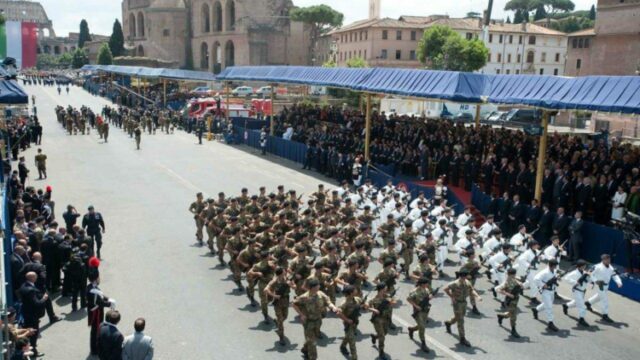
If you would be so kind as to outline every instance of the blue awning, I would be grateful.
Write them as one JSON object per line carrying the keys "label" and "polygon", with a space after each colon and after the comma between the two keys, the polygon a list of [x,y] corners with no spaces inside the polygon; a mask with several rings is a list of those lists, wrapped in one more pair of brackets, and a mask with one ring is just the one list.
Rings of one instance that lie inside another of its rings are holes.
{"label": "blue awning", "polygon": [[100,71],[122,75],[138,77],[155,78],[190,81],[215,81],[216,79],[215,75],[207,72],[183,70],[178,69],[158,68],[141,67],[131,66],[107,65],[86,65],[80,70],[91,71]]}
{"label": "blue awning", "polygon": [[28,104],[28,96],[22,88],[22,87],[12,80],[0,80],[0,104]]}
{"label": "blue awning", "polygon": [[487,75],[472,73],[410,69],[372,68],[357,69],[347,68],[328,68],[293,66],[247,66],[245,67],[228,67],[216,79],[226,81],[252,81],[314,85],[343,88],[352,90],[420,98],[472,103],[490,103],[528,106],[553,110],[581,110],[626,113],[640,113],[640,76],[591,76],[574,78],[551,76],[523,75]]}

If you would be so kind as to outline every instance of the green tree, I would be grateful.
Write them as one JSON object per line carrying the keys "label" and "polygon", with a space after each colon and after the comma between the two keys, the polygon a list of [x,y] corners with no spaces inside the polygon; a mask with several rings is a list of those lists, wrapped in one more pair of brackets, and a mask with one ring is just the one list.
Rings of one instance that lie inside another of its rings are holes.
{"label": "green tree", "polygon": [[595,20],[596,18],[596,10],[595,5],[592,5],[589,11],[589,16],[588,16],[590,20]]}
{"label": "green tree", "polygon": [[88,58],[84,50],[85,49],[78,48],[73,54],[72,63],[72,65],[71,63],[73,69],[78,69],[87,64],[88,64]]}
{"label": "green tree", "polygon": [[511,20],[510,16],[507,16],[506,22],[507,24],[511,24],[512,23]]}
{"label": "green tree", "polygon": [[331,59],[323,63],[322,67],[329,68],[333,68],[337,67],[337,63],[332,59]]}
{"label": "green tree", "polygon": [[559,13],[566,13],[575,10],[575,4],[570,0],[532,0],[531,3],[537,8],[542,7],[545,11],[549,22],[552,17]]}
{"label": "green tree", "polygon": [[368,67],[368,64],[364,58],[360,57],[355,57],[350,59],[349,59],[346,64],[348,68],[364,68]]}
{"label": "green tree", "polygon": [[[516,11],[516,16],[519,9],[522,21],[519,22],[529,22],[529,13],[536,9],[537,5],[533,2],[537,0],[509,0],[505,5],[504,10],[512,11]],[[520,23],[515,21],[517,20],[514,17],[514,23]]]}
{"label": "green tree", "polygon": [[466,14],[466,18],[481,18],[481,14],[477,12],[469,12]]}
{"label": "green tree", "polygon": [[100,65],[112,65],[113,63],[113,57],[109,44],[105,43],[100,47],[97,58],[97,63]]}
{"label": "green tree", "polygon": [[57,66],[58,65],[56,57],[50,54],[46,54],[42,53],[37,55],[36,69],[41,70],[45,70],[53,68]]}
{"label": "green tree", "polygon": [[0,14],[0,25],[4,25],[6,20],[3,14]]}
{"label": "green tree", "polygon": [[109,40],[109,47],[114,58],[115,57],[122,56],[124,53],[124,37],[122,28],[121,24],[117,18],[114,23],[112,33]]}
{"label": "green tree", "polygon": [[489,51],[481,40],[467,40],[447,26],[432,26],[424,34],[418,45],[418,57],[428,68],[438,70],[465,71],[476,71],[483,67],[486,63]]}
{"label": "green tree", "polygon": [[83,48],[85,43],[92,40],[91,37],[87,21],[83,19],[80,24],[80,29],[78,42],[78,46],[79,48]]}
{"label": "green tree", "polygon": [[73,61],[73,55],[68,52],[63,54],[57,58],[57,63],[59,67],[65,68],[65,69],[70,67]]}
{"label": "green tree", "polygon": [[545,10],[543,6],[538,6],[536,9],[534,17],[534,21],[540,20],[545,18],[547,15]]}
{"label": "green tree", "polygon": [[305,23],[310,26],[310,42],[308,63],[313,63],[315,58],[315,50],[317,46],[318,39],[323,35],[336,28],[342,25],[344,18],[343,14],[326,5],[323,4],[306,7],[293,9],[290,13],[291,20]]}
{"label": "green tree", "polygon": [[515,11],[515,13],[513,23],[515,24],[519,24],[523,22],[524,21],[523,18],[521,11],[519,9]]}

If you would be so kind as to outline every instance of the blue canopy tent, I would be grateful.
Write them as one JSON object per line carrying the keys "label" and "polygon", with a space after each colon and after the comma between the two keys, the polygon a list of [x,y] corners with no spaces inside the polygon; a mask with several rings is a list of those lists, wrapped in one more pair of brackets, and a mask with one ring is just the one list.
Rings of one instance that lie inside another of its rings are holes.
{"label": "blue canopy tent", "polygon": [[28,96],[22,88],[15,81],[7,80],[0,80],[0,104],[28,104]]}

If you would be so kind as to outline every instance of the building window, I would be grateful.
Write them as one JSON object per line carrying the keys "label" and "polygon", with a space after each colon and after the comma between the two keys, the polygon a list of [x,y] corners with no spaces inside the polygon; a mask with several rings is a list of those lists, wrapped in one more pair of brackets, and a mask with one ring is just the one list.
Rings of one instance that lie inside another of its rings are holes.
{"label": "building window", "polygon": [[364,39],[364,31],[361,31],[360,34],[360,41],[363,41]]}
{"label": "building window", "polygon": [[510,54],[508,54],[507,57],[507,62],[510,63],[512,59],[512,55]]}
{"label": "building window", "polygon": [[163,36],[165,37],[169,37],[170,35],[170,29],[163,29]]}
{"label": "building window", "polygon": [[526,58],[527,63],[528,63],[532,64],[534,61],[534,53],[533,51],[529,51],[527,54],[527,60]]}
{"label": "building window", "polygon": [[578,41],[578,48],[583,48],[584,44],[583,40],[584,41],[581,37]]}
{"label": "building window", "polygon": [[522,44],[523,42],[523,37],[521,34],[519,37],[519,44]]}
{"label": "building window", "polygon": [[519,54],[517,54],[517,63],[521,63],[521,55]]}
{"label": "building window", "polygon": [[585,38],[584,41],[584,48],[589,48],[590,46],[590,40],[589,38]]}
{"label": "building window", "polygon": [[396,31],[396,40],[402,40],[402,31],[398,30],[400,31]]}
{"label": "building window", "polygon": [[416,41],[417,37],[417,32],[415,31],[411,31],[411,39],[412,41]]}
{"label": "building window", "polygon": [[487,62],[491,62],[491,53],[488,53],[488,57]]}
{"label": "building window", "polygon": [[401,50],[396,50],[395,58],[396,60],[400,60],[401,58]]}
{"label": "building window", "polygon": [[572,41],[572,46],[574,49],[577,48],[578,43],[578,39],[577,38],[573,38]]}
{"label": "building window", "polygon": [[512,44],[513,42],[513,35],[509,35],[509,44]]}
{"label": "building window", "polygon": [[516,73],[515,71],[516,75],[520,74],[520,70],[518,69],[516,69]]}
{"label": "building window", "polygon": [[498,63],[502,62],[502,55],[503,54],[499,53],[497,55],[497,61]]}
{"label": "building window", "polygon": [[554,70],[554,74],[553,72],[554,76],[557,76],[559,72],[557,68],[555,69]]}
{"label": "building window", "polygon": [[543,75],[544,74],[544,70],[542,67],[539,72],[540,75]]}
{"label": "building window", "polygon": [[499,43],[503,43],[503,36],[501,33],[499,36]]}
{"label": "building window", "polygon": [[546,52],[542,52],[541,55],[541,62],[544,62],[542,63],[546,62]]}
{"label": "building window", "polygon": [[466,39],[468,40],[472,40],[473,38],[473,34],[468,32],[467,34],[466,32]]}
{"label": "building window", "polygon": [[580,69],[581,67],[581,59],[577,59],[576,64],[576,69]]}
{"label": "building window", "polygon": [[555,58],[555,62],[559,62],[560,60],[560,53],[556,53]]}
{"label": "building window", "polygon": [[487,42],[492,43],[493,39],[493,34],[489,34],[489,41]]}
{"label": "building window", "polygon": [[364,59],[367,59],[367,51],[365,48],[364,53]]}
{"label": "building window", "polygon": [[382,38],[383,40],[387,40],[388,38],[388,32],[387,30],[383,30],[382,33]]}
{"label": "building window", "polygon": [[368,31],[365,31],[365,40],[368,40]]}
{"label": "building window", "polygon": [[414,60],[418,59],[416,57],[416,52],[415,50],[411,50],[410,53],[410,60]]}
{"label": "building window", "polygon": [[500,69],[496,69],[496,74],[500,75],[498,74],[500,74]]}
{"label": "building window", "polygon": [[382,49],[381,51],[381,55],[380,58],[383,59],[387,59],[387,51],[386,49]]}
{"label": "building window", "polygon": [[536,43],[536,36],[529,36],[528,44],[531,45],[535,45]]}
{"label": "building window", "polygon": [[508,68],[506,71],[507,76],[508,75],[510,74],[510,70]]}

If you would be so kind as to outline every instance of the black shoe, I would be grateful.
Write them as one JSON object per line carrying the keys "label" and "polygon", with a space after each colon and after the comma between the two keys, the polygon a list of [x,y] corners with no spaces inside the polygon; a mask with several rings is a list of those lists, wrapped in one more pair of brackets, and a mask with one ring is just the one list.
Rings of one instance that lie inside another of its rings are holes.
{"label": "black shoe", "polygon": [[340,348],[340,352],[345,356],[349,356],[349,352],[346,346],[345,345],[341,345]]}
{"label": "black shoe", "polygon": [[270,324],[271,323],[271,319],[268,315],[264,315],[263,313],[263,318],[264,318],[263,322],[266,324]]}
{"label": "black shoe", "polygon": [[423,343],[422,341],[420,349],[424,352],[429,354],[430,350],[424,341]]}
{"label": "black shoe", "polygon": [[549,322],[547,326],[547,328],[549,331],[556,332],[560,330],[555,326],[555,324],[553,322]]}
{"label": "black shoe", "polygon": [[540,301],[535,298],[531,298],[533,299],[530,299],[529,304],[533,306],[536,306],[540,304]]}
{"label": "black shoe", "polygon": [[393,331],[397,330],[398,327],[393,323],[391,322],[389,325],[389,329]]}
{"label": "black shoe", "polygon": [[389,357],[383,352],[385,351],[379,351],[379,359],[382,360],[389,360]]}
{"label": "black shoe", "polygon": [[593,311],[592,306],[590,303],[591,302],[586,301],[588,302],[585,302],[585,305],[588,311]]}
{"label": "black shoe", "polygon": [[459,343],[464,346],[469,347],[471,347],[471,345],[469,341],[464,337],[461,337]]}
{"label": "black shoe", "polygon": [[253,298],[251,299],[250,300],[250,306],[254,308],[258,306],[258,304]]}
{"label": "black shoe", "polygon": [[49,319],[49,324],[51,324],[55,323],[59,321],[61,321],[61,319],[59,317],[55,316]]}
{"label": "black shoe", "polygon": [[287,345],[286,344],[285,340],[283,339],[281,339],[278,341],[278,345],[283,346]]}
{"label": "black shoe", "polygon": [[568,315],[568,305],[566,304],[562,304],[563,312],[566,315]]}
{"label": "black shoe", "polygon": [[415,330],[411,328],[408,328],[408,333],[411,340],[414,340],[414,332]]}
{"label": "black shoe", "polygon": [[538,320],[538,310],[535,308],[530,309],[532,310],[533,316],[535,320]]}
{"label": "black shoe", "polygon": [[577,324],[579,326],[590,327],[590,325],[583,319],[585,318],[580,318]]}
{"label": "black shoe", "polygon": [[371,338],[372,344],[375,346],[376,345],[377,337],[376,335],[371,334]]}
{"label": "black shoe", "polygon": [[503,300],[500,304],[501,309],[503,309],[503,311],[506,307],[506,305],[504,301]]}
{"label": "black shoe", "polygon": [[439,271],[438,273],[440,278],[444,277],[445,275],[443,271]]}
{"label": "black shoe", "polygon": [[499,326],[502,326],[503,321],[504,317],[501,315],[497,315],[498,322]]}
{"label": "black shoe", "polygon": [[521,338],[521,337],[518,333],[515,328],[511,330],[511,336],[514,338]]}
{"label": "black shoe", "polygon": [[478,309],[477,306],[474,305],[472,308],[471,312],[475,315],[477,315],[477,316],[481,315],[481,314]]}
{"label": "black shoe", "polygon": [[602,320],[605,322],[610,323],[614,323],[614,321],[606,314],[602,316]]}
{"label": "black shoe", "polygon": [[494,286],[493,288],[492,286],[491,291],[492,293],[494,298],[497,298],[498,297],[497,293]]}
{"label": "black shoe", "polygon": [[451,330],[451,323],[450,323],[447,321],[445,321],[445,325],[447,333],[451,334],[452,333]]}

